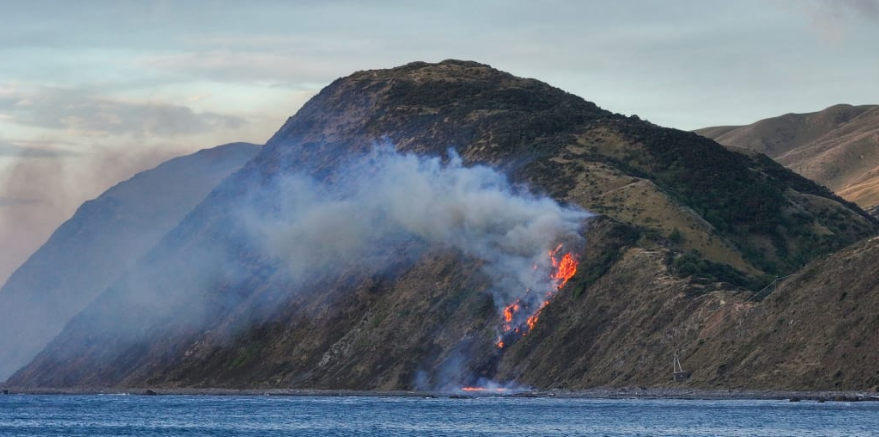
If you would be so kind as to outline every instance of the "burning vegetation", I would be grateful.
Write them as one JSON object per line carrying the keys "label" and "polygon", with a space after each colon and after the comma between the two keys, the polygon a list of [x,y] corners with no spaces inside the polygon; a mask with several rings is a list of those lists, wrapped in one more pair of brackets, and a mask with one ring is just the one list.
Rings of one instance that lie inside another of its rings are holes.
{"label": "burning vegetation", "polygon": [[[544,298],[539,300],[539,304],[528,304],[520,298],[505,307],[503,311],[503,318],[502,333],[495,345],[502,350],[511,340],[525,335],[535,327],[541,312],[549,303],[558,291],[562,289],[576,273],[578,264],[577,258],[569,251],[560,256],[564,244],[559,244],[556,248],[548,253],[551,264],[550,278],[553,286],[545,294]],[[533,292],[529,289],[526,296]]]}
{"label": "burning vegetation", "polygon": [[[528,334],[536,325],[541,312],[576,273],[579,262],[573,252],[564,252],[564,244],[559,244],[555,249],[548,252],[550,269],[549,274],[549,287],[542,298],[530,298],[534,290],[530,289],[522,296],[503,308],[502,315],[503,321],[500,335],[496,345],[499,350],[503,349],[513,341]],[[517,387],[514,382],[509,385],[501,385],[493,381],[481,378],[477,384],[461,387],[460,391],[471,394],[496,395],[509,394],[509,390]],[[537,270],[536,264],[533,268]]]}

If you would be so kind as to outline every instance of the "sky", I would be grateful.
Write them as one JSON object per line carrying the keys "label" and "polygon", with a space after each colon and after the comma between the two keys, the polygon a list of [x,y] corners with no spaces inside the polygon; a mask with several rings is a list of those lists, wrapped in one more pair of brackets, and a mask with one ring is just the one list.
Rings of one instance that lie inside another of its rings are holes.
{"label": "sky", "polygon": [[0,0],[0,219],[0,284],[84,201],[95,197],[112,185],[169,158],[234,141],[263,143],[308,99],[333,80],[359,70],[393,67],[415,61],[437,62],[449,58],[475,60],[519,76],[538,78],[617,113],[633,114],[657,124],[686,130],[715,125],[743,124],[790,112],[813,112],[838,103],[879,104],[879,0],[855,0],[479,1],[409,2],[399,1],[164,1],[132,0],[82,1]]}

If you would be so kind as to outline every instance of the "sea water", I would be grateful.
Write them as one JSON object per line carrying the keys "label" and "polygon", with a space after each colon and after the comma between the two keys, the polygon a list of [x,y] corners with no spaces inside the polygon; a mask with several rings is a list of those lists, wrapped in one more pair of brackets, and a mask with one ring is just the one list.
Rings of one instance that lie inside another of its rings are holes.
{"label": "sea water", "polygon": [[477,397],[472,399],[356,396],[343,397],[207,396],[36,395],[0,395],[0,436],[578,436],[879,436],[879,403],[805,402],[734,400],[710,401],[688,400],[612,400],[500,397]]}

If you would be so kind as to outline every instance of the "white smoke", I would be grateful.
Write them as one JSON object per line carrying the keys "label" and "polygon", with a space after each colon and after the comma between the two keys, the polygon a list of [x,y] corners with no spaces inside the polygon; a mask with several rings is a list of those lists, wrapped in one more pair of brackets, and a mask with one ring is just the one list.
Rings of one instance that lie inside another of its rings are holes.
{"label": "white smoke", "polygon": [[499,308],[533,290],[538,297],[553,289],[549,273],[551,267],[548,252],[561,242],[573,247],[582,244],[581,228],[589,214],[580,208],[563,206],[550,198],[533,195],[525,188],[512,185],[506,176],[494,169],[480,165],[466,167],[455,152],[450,150],[447,164],[441,158],[399,153],[390,146],[378,146],[366,155],[350,160],[320,181],[304,174],[287,175],[275,182],[277,197],[273,215],[250,215],[245,219],[246,226],[257,238],[269,255],[282,260],[293,280],[308,280],[311,273],[325,272],[332,266],[351,266],[370,262],[381,257],[374,256],[376,250],[403,241],[418,242],[430,247],[449,247],[484,262],[485,272],[492,281],[496,304]]}

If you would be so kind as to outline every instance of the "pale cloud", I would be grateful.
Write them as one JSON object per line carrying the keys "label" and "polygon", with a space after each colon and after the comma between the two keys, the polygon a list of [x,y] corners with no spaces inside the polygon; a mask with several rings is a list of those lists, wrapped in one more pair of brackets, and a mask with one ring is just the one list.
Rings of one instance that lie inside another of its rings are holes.
{"label": "pale cloud", "polygon": [[293,53],[277,53],[222,50],[210,50],[201,52],[184,52],[165,54],[154,54],[137,57],[134,61],[136,65],[169,73],[183,74],[195,80],[206,79],[235,82],[269,81],[298,84],[307,83],[325,83],[327,79],[342,75],[339,62],[325,57],[304,56]]}
{"label": "pale cloud", "polygon": [[0,139],[0,157],[11,158],[56,158],[76,156],[80,154],[74,151],[54,148],[43,146],[38,142],[30,141],[9,141]]}
{"label": "pale cloud", "polygon": [[[207,111],[197,112],[186,106],[162,102],[137,102],[125,101],[74,88],[42,87],[33,90],[6,92],[0,103],[0,114],[6,122],[64,131],[70,134],[82,136],[128,135],[136,137],[170,137],[196,134],[216,129],[238,129],[246,123],[245,119],[239,116]],[[21,101],[27,101],[27,105],[20,105]]]}
{"label": "pale cloud", "polygon": [[211,32],[207,33],[189,34],[180,38],[180,42],[188,48],[197,51],[222,49],[236,51],[280,53],[278,52],[293,52],[301,54],[320,55],[328,52],[352,55],[361,55],[375,52],[379,47],[378,42],[368,38],[354,39],[347,38],[336,35],[278,34],[250,34],[223,32]]}

